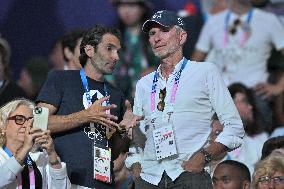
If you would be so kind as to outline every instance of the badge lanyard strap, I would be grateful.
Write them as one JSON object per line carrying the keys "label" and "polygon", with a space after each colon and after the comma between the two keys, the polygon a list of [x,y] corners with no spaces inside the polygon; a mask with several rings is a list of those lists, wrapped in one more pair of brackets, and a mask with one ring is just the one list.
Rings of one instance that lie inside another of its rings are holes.
{"label": "badge lanyard strap", "polygon": [[[84,91],[85,91],[88,104],[88,106],[89,108],[92,104],[90,92],[90,89],[89,88],[87,79],[84,69],[82,69],[84,68],[80,69],[80,74],[84,89]],[[108,93],[107,88],[105,82],[104,85],[104,90],[105,96],[108,96]],[[108,98],[106,101],[106,104],[107,106],[110,105],[110,102]],[[110,112],[110,110],[106,110],[106,113],[109,114]]]}
{"label": "badge lanyard strap", "polygon": [[[242,35],[241,36],[240,45],[243,46],[248,38],[249,26],[250,23],[253,15],[253,9],[250,9],[248,13],[246,23],[243,29]],[[228,36],[229,30],[229,22],[231,14],[231,11],[228,11],[228,12],[225,19],[225,24],[224,35],[223,46],[226,47],[229,39],[229,34]]]}
{"label": "badge lanyard strap", "polygon": [[[182,72],[186,65],[188,61],[185,57],[182,64],[182,65],[178,73],[176,74],[174,83],[171,94],[170,103],[173,104],[175,103],[176,95],[176,94],[178,87],[181,75]],[[154,76],[152,87],[151,94],[151,111],[154,112],[156,108],[155,107],[155,102],[156,90],[158,79],[158,70],[156,70]]]}
{"label": "badge lanyard strap", "polygon": [[[25,159],[26,163],[28,164],[29,174],[30,185],[30,189],[35,189],[35,176],[34,169],[33,169],[31,157],[28,155]],[[18,174],[16,177],[18,185],[18,189],[22,189],[22,179],[21,174]],[[12,157],[13,155],[9,149],[5,146],[3,146],[4,151],[6,152],[9,157]]]}

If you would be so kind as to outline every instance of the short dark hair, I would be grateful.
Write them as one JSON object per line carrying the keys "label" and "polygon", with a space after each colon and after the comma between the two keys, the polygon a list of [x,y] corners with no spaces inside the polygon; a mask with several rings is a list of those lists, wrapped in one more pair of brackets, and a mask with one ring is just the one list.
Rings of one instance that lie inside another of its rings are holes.
{"label": "short dark hair", "polygon": [[229,165],[235,168],[236,168],[236,170],[241,174],[239,174],[242,180],[249,180],[247,181],[251,182],[251,175],[249,170],[247,166],[244,164],[238,161],[232,160],[226,160],[221,162],[217,165],[219,166],[220,165]]}
{"label": "short dark hair", "polygon": [[65,55],[64,50],[66,48],[70,49],[71,52],[74,53],[75,48],[79,39],[82,38],[85,32],[83,29],[75,29],[63,35],[62,38],[61,42],[62,46],[63,56],[65,61],[69,61]]}
{"label": "short dark hair", "polygon": [[95,53],[97,49],[97,45],[102,42],[101,41],[104,35],[107,34],[111,34],[115,36],[121,41],[121,34],[119,30],[115,28],[110,28],[99,25],[97,25],[91,29],[84,34],[80,47],[80,56],[79,58],[81,66],[84,67],[87,61],[88,56],[86,55],[85,50],[86,45],[90,45],[94,47]]}
{"label": "short dark hair", "polygon": [[262,160],[272,153],[272,151],[276,150],[277,149],[284,148],[284,136],[276,136],[278,137],[273,137],[265,141],[264,145],[263,143],[262,154],[261,158]]}
{"label": "short dark hair", "polygon": [[228,88],[232,98],[234,99],[235,98],[237,93],[241,93],[245,95],[253,108],[253,117],[254,119],[252,123],[250,123],[254,125],[252,126],[244,127],[246,133],[250,136],[252,136],[260,133],[264,131],[264,128],[261,127],[260,122],[259,111],[256,105],[254,98],[253,91],[245,86],[244,84],[240,83],[232,83]]}

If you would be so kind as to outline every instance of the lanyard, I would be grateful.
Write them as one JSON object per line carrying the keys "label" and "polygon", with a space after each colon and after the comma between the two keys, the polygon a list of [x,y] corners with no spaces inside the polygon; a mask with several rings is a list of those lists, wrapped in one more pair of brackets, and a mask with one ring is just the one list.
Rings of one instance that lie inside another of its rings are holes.
{"label": "lanyard", "polygon": [[[175,103],[176,94],[178,87],[181,75],[182,72],[186,65],[188,61],[185,57],[182,64],[182,65],[180,69],[177,74],[176,74],[174,83],[171,94],[170,103],[173,104]],[[151,94],[151,111],[154,112],[156,108],[155,109],[155,104],[156,88],[158,80],[158,70],[156,70],[154,76],[152,87]]]}
{"label": "lanyard", "polygon": [[[29,173],[29,177],[30,189],[35,189],[35,176],[34,169],[33,169],[31,157],[28,155],[25,159],[26,164],[28,165]],[[18,189],[22,189],[22,178],[21,174],[18,174],[16,177],[18,185]],[[9,157],[12,157],[13,156],[10,150],[4,145],[3,148],[5,152],[6,152]]]}
{"label": "lanyard", "polygon": [[[84,90],[86,94],[86,96],[88,103],[89,108],[92,104],[90,93],[90,89],[89,88],[87,78],[84,70],[83,68],[80,70],[80,74],[84,89]],[[104,90],[105,96],[108,96],[109,95],[107,89],[105,82],[104,85]],[[110,103],[109,98],[106,102],[106,105],[110,105]],[[109,112],[110,111],[106,112],[109,113]]]}
{"label": "lanyard", "polygon": [[[80,74],[82,82],[88,103],[88,107],[90,107],[92,104],[91,98],[90,91],[86,75],[84,69],[82,69],[84,68],[80,69]],[[94,127],[94,123],[91,123],[91,127],[92,127],[99,132],[95,134],[95,136],[102,135],[101,132]],[[104,90],[105,96],[108,96],[109,94],[107,90],[106,84],[104,82]],[[106,102],[107,107],[110,103],[109,98]],[[109,109],[105,111],[107,112],[105,113],[110,114],[110,110]],[[108,130],[107,128],[103,129],[107,132]],[[107,141],[107,145],[108,147],[108,143]]]}
{"label": "lanyard", "polygon": [[[243,46],[247,40],[248,38],[249,29],[249,25],[251,21],[253,14],[253,9],[250,9],[247,15],[247,19],[245,24],[243,28],[243,31],[241,36],[240,45]],[[223,46],[226,47],[229,39],[229,34],[228,36],[229,30],[229,22],[231,14],[231,11],[228,11],[228,12],[225,19],[225,24],[224,35]]]}

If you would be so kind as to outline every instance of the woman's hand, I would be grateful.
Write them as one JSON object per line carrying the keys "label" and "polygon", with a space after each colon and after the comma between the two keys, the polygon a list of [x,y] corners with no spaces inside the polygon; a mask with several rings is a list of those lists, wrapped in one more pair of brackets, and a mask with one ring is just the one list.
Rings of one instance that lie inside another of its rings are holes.
{"label": "woman's hand", "polygon": [[19,148],[14,156],[17,161],[22,165],[24,164],[24,161],[29,152],[32,148],[34,144],[36,139],[41,136],[42,136],[43,132],[40,129],[36,128],[30,128],[30,126],[27,126],[25,132],[24,142],[22,146]]}
{"label": "woman's hand", "polygon": [[50,136],[50,132],[51,131],[47,130],[43,132],[42,136],[36,138],[35,142],[41,146],[43,150],[44,149],[45,149],[48,155],[50,165],[54,168],[59,169],[62,167],[60,161],[59,162],[58,157],[54,147],[54,145],[52,137]]}

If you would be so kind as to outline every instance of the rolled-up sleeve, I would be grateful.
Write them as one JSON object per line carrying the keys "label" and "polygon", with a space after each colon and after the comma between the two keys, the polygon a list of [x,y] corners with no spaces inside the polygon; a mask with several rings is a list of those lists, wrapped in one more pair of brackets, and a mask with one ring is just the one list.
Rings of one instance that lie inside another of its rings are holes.
{"label": "rolled-up sleeve", "polygon": [[224,127],[223,132],[222,131],[215,141],[221,143],[227,147],[232,150],[241,146],[243,139],[245,134],[242,122],[240,116],[231,96],[222,78],[220,73],[217,68],[214,64],[209,64],[210,70],[207,75],[206,84],[208,88],[209,93],[209,97],[214,109],[218,116],[219,120]]}

